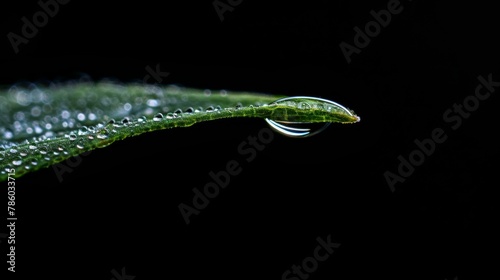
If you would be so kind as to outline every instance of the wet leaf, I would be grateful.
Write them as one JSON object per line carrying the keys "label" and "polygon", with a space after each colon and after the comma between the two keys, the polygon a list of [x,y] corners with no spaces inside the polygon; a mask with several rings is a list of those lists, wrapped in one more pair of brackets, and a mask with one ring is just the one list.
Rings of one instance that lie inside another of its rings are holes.
{"label": "wet leaf", "polygon": [[199,122],[228,118],[252,117],[266,119],[273,129],[288,136],[301,137],[314,134],[302,128],[293,128],[294,124],[315,123],[354,123],[360,120],[352,111],[332,101],[311,97],[288,97],[255,93],[202,90],[172,86],[162,86],[139,84],[122,84],[107,82],[71,82],[63,84],[53,84],[46,86],[32,84],[0,89],[0,181],[6,180],[11,169],[16,169],[15,177],[49,166],[94,149],[106,147],[116,141],[153,131],[179,127],[188,127]]}

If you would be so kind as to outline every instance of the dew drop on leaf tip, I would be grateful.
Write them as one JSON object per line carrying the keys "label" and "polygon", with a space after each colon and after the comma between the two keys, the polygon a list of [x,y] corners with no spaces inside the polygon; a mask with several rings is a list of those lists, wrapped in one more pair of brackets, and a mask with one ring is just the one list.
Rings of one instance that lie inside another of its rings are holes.
{"label": "dew drop on leaf tip", "polygon": [[[309,122],[291,122],[275,120],[267,118],[265,120],[273,130],[288,137],[299,138],[309,137],[317,134],[325,130],[332,122],[315,123]],[[352,111],[337,103],[329,100],[316,97],[298,96],[296,97],[288,97],[277,100],[269,104],[270,105],[286,102],[287,105],[295,107],[301,110],[308,110],[312,108],[308,101],[316,102],[314,108],[331,112],[334,107],[344,114],[354,118],[359,122],[360,118],[353,113]],[[317,103],[318,101],[323,103]]]}

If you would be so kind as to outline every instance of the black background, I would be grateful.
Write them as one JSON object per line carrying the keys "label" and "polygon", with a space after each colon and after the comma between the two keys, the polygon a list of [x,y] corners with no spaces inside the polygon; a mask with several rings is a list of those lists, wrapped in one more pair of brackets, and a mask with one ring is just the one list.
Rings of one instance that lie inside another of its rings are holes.
{"label": "black background", "polygon": [[[11,6],[1,5],[1,84],[77,79],[85,75],[95,80],[108,78],[123,82],[142,80],[147,74],[147,66],[171,73],[161,83],[200,88],[252,91],[293,96],[306,95],[331,99],[352,109],[361,116],[361,122],[353,125],[334,125],[312,138],[294,139],[278,135],[248,164],[236,147],[267,126],[261,119],[235,119],[201,123],[189,128],[155,132],[122,141],[83,157],[81,164],[59,182],[52,167],[17,179],[17,276],[32,274],[58,280],[82,276],[88,279],[113,279],[112,269],[140,279],[194,279],[198,277],[224,279],[281,279],[284,272],[313,254],[319,236],[342,245],[310,275],[310,279],[479,279],[493,268],[488,252],[493,252],[495,213],[496,158],[499,154],[497,128],[498,91],[494,93],[454,132],[443,119],[444,112],[474,93],[480,75],[500,82],[497,11],[489,4],[446,1],[401,1],[402,11],[348,63],[338,45],[343,41],[353,45],[354,29],[373,20],[370,10],[386,9],[388,1],[244,1],[220,20],[211,0],[179,3],[144,1],[112,4],[73,0],[60,7],[60,12],[15,54],[7,36],[10,31],[20,35],[23,15],[29,18],[41,8],[34,0]],[[243,171],[186,226],[177,205],[191,202],[193,188],[201,189],[210,181],[209,172],[223,170],[228,160],[240,161]],[[386,171],[397,173],[399,154],[406,158],[416,147],[413,140],[428,138],[434,128],[444,128],[448,137],[393,193],[383,176]],[[1,244],[3,259],[6,246],[5,238]]]}

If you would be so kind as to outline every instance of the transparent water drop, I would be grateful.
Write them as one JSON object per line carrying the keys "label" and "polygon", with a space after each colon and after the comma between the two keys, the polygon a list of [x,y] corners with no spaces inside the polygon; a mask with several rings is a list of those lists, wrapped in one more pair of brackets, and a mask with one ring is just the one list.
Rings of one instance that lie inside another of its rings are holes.
{"label": "transparent water drop", "polygon": [[68,119],[70,116],[70,112],[66,110],[65,110],[61,112],[61,117],[64,119]]}
{"label": "transparent water drop", "polygon": [[[277,121],[267,118],[265,120],[270,126],[274,130],[279,133],[289,137],[297,137],[295,138],[309,137],[317,134],[323,131],[331,124],[330,122],[324,123],[293,122],[281,121]],[[320,101],[331,105],[330,111],[334,106],[339,108],[344,111],[349,115],[353,116],[352,112],[338,103],[325,99],[315,97],[299,96],[296,97],[287,97],[273,102],[268,105],[270,105],[286,101],[290,105],[294,106],[297,104],[297,108],[302,109],[310,109],[311,105],[307,103],[300,100],[309,99],[309,100]],[[299,103],[298,105],[294,100],[299,100]]]}
{"label": "transparent water drop", "polygon": [[47,146],[43,146],[39,148],[39,153],[43,155],[47,154],[49,150]]}
{"label": "transparent water drop", "polygon": [[14,134],[11,131],[7,130],[5,131],[4,131],[3,135],[4,139],[8,140],[13,138]]}
{"label": "transparent water drop", "polygon": [[84,135],[89,131],[88,127],[84,126],[82,126],[78,131],[78,135]]}
{"label": "transparent water drop", "polygon": [[82,113],[78,113],[77,115],[77,119],[80,121],[84,121],[86,119],[86,115]]}
{"label": "transparent water drop", "polygon": [[301,102],[300,104],[299,102],[298,108],[301,109],[310,109],[311,107],[309,104],[305,102]]}
{"label": "transparent water drop", "polygon": [[123,106],[124,110],[126,111],[130,111],[132,107],[133,106],[129,103],[125,103]]}
{"label": "transparent water drop", "polygon": [[148,100],[147,100],[146,104],[148,105],[146,106],[153,107],[158,107],[160,105],[160,101],[155,99],[150,99]]}
{"label": "transparent water drop", "polygon": [[43,133],[43,129],[39,126],[35,126],[34,129],[35,129],[35,133],[38,134],[42,134]]}
{"label": "transparent water drop", "polygon": [[20,156],[25,157],[29,154],[29,150],[25,149],[21,149],[19,153]]}
{"label": "transparent water drop", "polygon": [[142,112],[147,115],[150,115],[155,111],[151,108],[147,108]]}
{"label": "transparent water drop", "polygon": [[130,123],[130,119],[127,117],[126,117],[122,119],[122,124],[124,125],[128,125]]}
{"label": "transparent water drop", "polygon": [[189,114],[194,113],[194,111],[195,111],[193,107],[189,107],[184,111]]}
{"label": "transparent water drop", "polygon": [[109,134],[109,131],[106,129],[102,129],[100,130],[99,130],[96,137],[99,139],[103,140],[108,138]]}
{"label": "transparent water drop", "polygon": [[25,114],[23,112],[19,111],[20,112],[16,112],[14,116],[14,119],[18,121],[23,121],[25,118]]}
{"label": "transparent water drop", "polygon": [[20,157],[16,157],[12,160],[12,164],[16,166],[18,166],[22,165],[22,158]]}
{"label": "transparent water drop", "polygon": [[77,139],[76,146],[79,149],[84,149],[85,145],[85,140],[82,138],[81,137],[78,141]]}
{"label": "transparent water drop", "polygon": [[77,139],[77,135],[74,133],[70,133],[69,136],[69,140],[73,141]]}
{"label": "transparent water drop", "polygon": [[183,111],[179,108],[175,110],[174,113],[175,114],[181,114],[182,112]]}
{"label": "transparent water drop", "polygon": [[161,113],[156,114],[153,118],[153,121],[161,121],[163,118],[163,114]]}
{"label": "transparent water drop", "polygon": [[213,112],[214,111],[214,107],[212,106],[210,106],[206,108],[205,111],[208,112]]}

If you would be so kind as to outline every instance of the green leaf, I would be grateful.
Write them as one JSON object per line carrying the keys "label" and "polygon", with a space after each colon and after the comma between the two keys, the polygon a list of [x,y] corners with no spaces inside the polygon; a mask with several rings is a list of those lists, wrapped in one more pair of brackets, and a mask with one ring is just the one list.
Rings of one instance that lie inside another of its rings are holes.
{"label": "green leaf", "polygon": [[178,127],[188,127],[199,122],[228,118],[250,117],[266,119],[273,129],[288,136],[301,137],[313,135],[308,129],[294,128],[293,124],[322,123],[354,123],[360,120],[352,111],[332,101],[311,97],[290,97],[244,92],[234,92],[202,90],[172,86],[162,86],[138,84],[120,84],[108,82],[90,83],[77,82],[39,87],[35,85],[24,87],[16,86],[0,89],[0,181],[7,180],[9,171],[14,168],[16,172],[14,177],[19,177],[27,173],[47,167],[83,153],[108,146],[116,141],[153,131]]}

